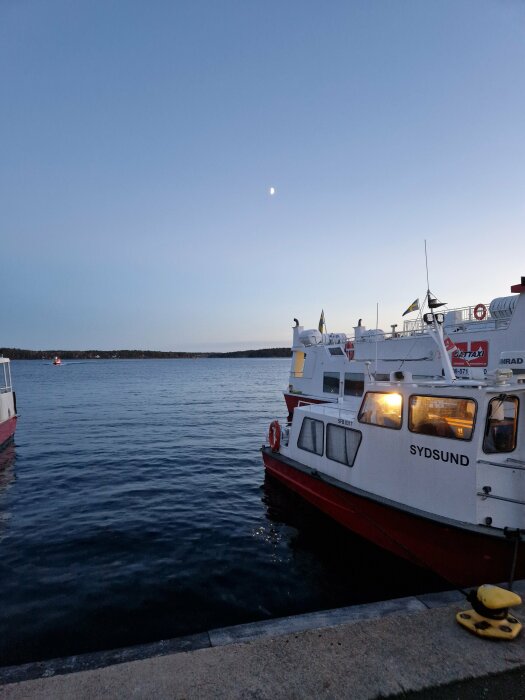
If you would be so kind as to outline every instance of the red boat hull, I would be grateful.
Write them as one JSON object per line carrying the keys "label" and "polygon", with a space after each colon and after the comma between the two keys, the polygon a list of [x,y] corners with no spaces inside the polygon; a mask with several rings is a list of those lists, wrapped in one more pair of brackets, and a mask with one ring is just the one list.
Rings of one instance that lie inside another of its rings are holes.
{"label": "red boat hull", "polygon": [[0,423],[0,449],[11,440],[15,432],[16,426],[16,417],[12,417],[7,420]]}
{"label": "red boat hull", "polygon": [[297,394],[284,393],[285,402],[289,412],[289,419],[291,420],[294,410],[299,404],[303,405],[308,404],[317,404],[329,402],[329,399],[323,400],[308,397],[308,396]]}
{"label": "red boat hull", "polygon": [[[511,572],[515,543],[505,538],[491,536],[428,519],[368,498],[343,490],[291,466],[280,459],[280,455],[263,448],[263,461],[268,472],[342,525],[379,546],[420,566],[430,569],[455,586],[465,586],[508,581]],[[525,541],[519,544],[515,579],[525,577]]]}

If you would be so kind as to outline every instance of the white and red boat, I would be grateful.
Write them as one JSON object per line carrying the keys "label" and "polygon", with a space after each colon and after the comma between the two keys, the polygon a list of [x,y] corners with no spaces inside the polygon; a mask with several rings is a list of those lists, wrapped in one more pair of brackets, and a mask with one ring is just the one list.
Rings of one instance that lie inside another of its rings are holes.
{"label": "white and red boat", "polygon": [[[306,330],[297,321],[293,331],[292,356],[288,388],[284,393],[290,417],[295,407],[307,403],[336,401],[341,397],[350,397],[361,391],[368,362],[377,378],[388,379],[392,371],[407,370],[416,378],[442,376],[440,351],[435,345],[421,316],[416,321],[405,321],[401,331],[394,324],[388,333],[380,329],[369,330],[359,321],[351,333],[324,333],[318,328]],[[462,378],[467,378],[481,369],[485,375],[499,366],[512,368],[514,372],[525,370],[525,277],[520,284],[510,288],[514,295],[493,299],[490,303],[454,309],[445,309],[443,328],[455,375]],[[431,297],[430,304],[437,301]]]}
{"label": "white and red boat", "polygon": [[62,364],[61,358],[57,356],[55,356],[53,360],[53,365],[57,366]]}
{"label": "white and red boat", "polygon": [[16,397],[12,385],[9,359],[0,357],[0,449],[3,449],[12,439],[15,432],[17,416],[16,409]]}
{"label": "white and red boat", "polygon": [[[525,279],[513,289],[519,295],[507,323],[507,337],[514,339],[511,349],[494,341],[500,355],[490,365],[470,368],[470,378],[457,378],[446,344],[445,315],[434,310],[426,314],[423,347],[433,351],[441,363],[435,376],[419,377],[406,368],[392,370],[385,379],[383,365],[376,372],[372,358],[364,368],[362,380],[353,384],[353,394],[340,393],[332,403],[296,405],[291,422],[281,426],[275,420],[270,427],[269,442],[262,450],[265,470],[337,521],[385,549],[434,571],[456,586],[503,581],[525,576],[525,379],[520,364],[505,361],[525,356],[525,344],[518,346],[512,323],[524,312]],[[481,338],[487,338],[488,329],[479,331]]]}

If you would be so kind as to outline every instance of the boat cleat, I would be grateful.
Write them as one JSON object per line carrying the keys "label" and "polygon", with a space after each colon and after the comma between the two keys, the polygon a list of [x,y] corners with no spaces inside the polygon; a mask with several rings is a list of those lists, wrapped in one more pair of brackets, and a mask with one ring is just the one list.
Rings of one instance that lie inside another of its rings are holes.
{"label": "boat cleat", "polygon": [[472,590],[467,596],[467,600],[472,604],[473,609],[457,613],[456,618],[457,622],[475,634],[479,636],[495,639],[514,639],[522,629],[522,624],[518,619],[508,612],[509,608],[517,606],[522,603],[521,597],[515,593],[494,585],[484,584],[476,590]]}

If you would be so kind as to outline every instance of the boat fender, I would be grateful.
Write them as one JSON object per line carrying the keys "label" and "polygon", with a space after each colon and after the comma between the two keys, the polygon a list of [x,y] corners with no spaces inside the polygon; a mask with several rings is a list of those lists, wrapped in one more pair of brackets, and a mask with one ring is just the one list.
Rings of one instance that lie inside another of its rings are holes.
{"label": "boat fender", "polygon": [[281,429],[279,422],[275,419],[270,425],[269,429],[269,433],[268,437],[270,446],[273,452],[278,452],[280,447]]}
{"label": "boat fender", "polygon": [[351,341],[347,341],[345,345],[345,351],[348,358],[348,360],[352,360],[354,357],[354,343]]}
{"label": "boat fender", "polygon": [[494,639],[514,639],[522,629],[522,625],[517,618],[509,614],[508,609],[521,604],[521,597],[515,593],[497,586],[485,584],[481,586],[476,590],[472,590],[467,596],[467,600],[471,603],[473,609],[457,613],[456,618],[457,622],[476,635]]}
{"label": "boat fender", "polygon": [[474,311],[474,317],[478,320],[480,321],[485,319],[487,314],[487,310],[485,305],[481,303],[480,303],[475,306]]}

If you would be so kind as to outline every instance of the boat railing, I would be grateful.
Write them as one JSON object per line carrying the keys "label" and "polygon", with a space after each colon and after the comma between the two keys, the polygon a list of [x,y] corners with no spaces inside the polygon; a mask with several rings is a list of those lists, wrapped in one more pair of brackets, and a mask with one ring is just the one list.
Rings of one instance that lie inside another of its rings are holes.
{"label": "boat railing", "polygon": [[[462,326],[466,324],[488,324],[500,328],[507,327],[509,322],[508,319],[499,319],[493,317],[490,312],[490,303],[473,306],[439,310],[444,314],[445,318],[444,326],[446,328]],[[427,334],[427,327],[422,317],[412,320],[404,320],[402,329],[398,329],[397,323],[391,326],[391,331],[381,333],[381,340],[414,336]],[[363,339],[369,342],[375,342],[376,338],[372,332]],[[354,340],[349,334],[349,339]]]}
{"label": "boat railing", "polygon": [[[490,314],[490,303],[486,303],[473,306],[462,307],[451,309],[445,309],[441,312],[445,314],[445,326],[452,326],[461,325],[465,323],[479,323],[494,322],[496,319]],[[405,320],[403,326],[403,331],[409,331],[418,330],[424,328],[424,322],[422,318],[414,320]]]}
{"label": "boat railing", "polygon": [[[473,305],[451,309],[438,309],[445,316],[444,325],[445,329],[458,328],[467,324],[477,324],[480,329],[490,327],[499,329],[508,327],[510,318],[501,318],[493,316],[490,311],[490,303]],[[427,327],[422,317],[412,320],[404,320],[402,329],[398,329],[398,324],[391,324],[391,331],[382,331],[375,336],[373,329],[369,329],[365,335],[361,335],[359,342],[375,342],[390,339],[416,336],[428,334]],[[346,336],[346,342],[352,343],[356,340],[354,332],[343,334],[335,334]],[[343,345],[324,338],[318,345]],[[302,377],[302,372],[296,373],[292,371],[291,376]]]}

